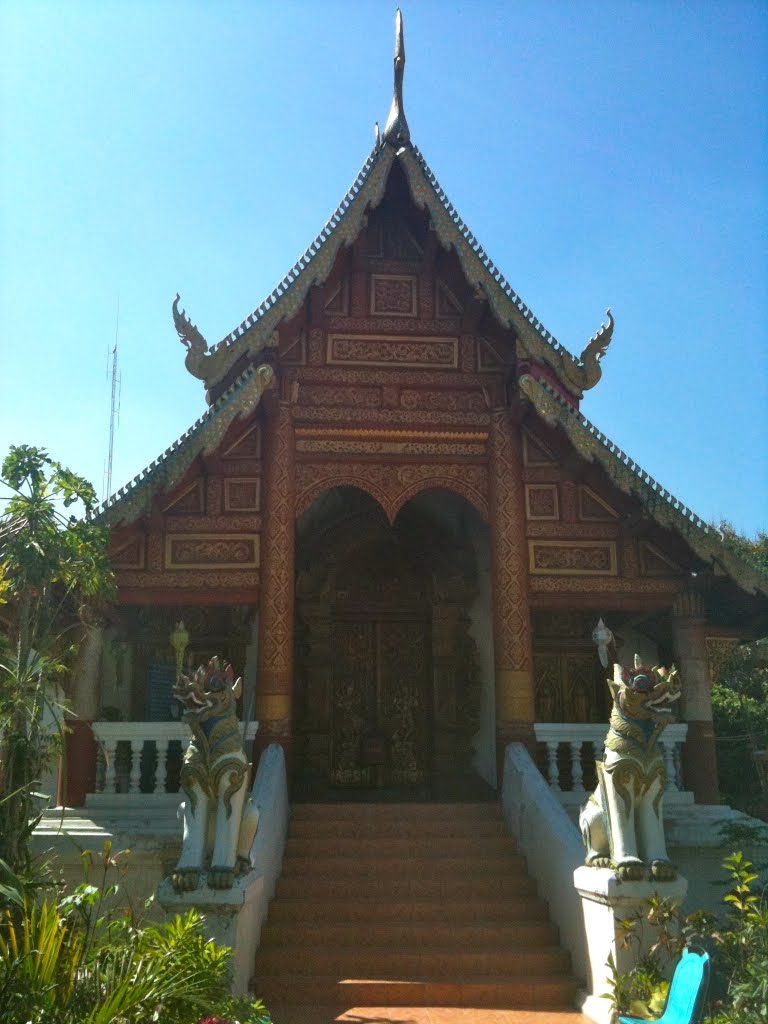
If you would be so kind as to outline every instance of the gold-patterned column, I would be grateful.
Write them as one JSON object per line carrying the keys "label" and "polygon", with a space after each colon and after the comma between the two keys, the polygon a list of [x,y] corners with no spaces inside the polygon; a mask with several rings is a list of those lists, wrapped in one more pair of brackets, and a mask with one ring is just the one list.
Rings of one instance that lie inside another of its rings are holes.
{"label": "gold-patterned column", "polygon": [[510,741],[522,741],[532,748],[534,744],[534,693],[531,624],[529,602],[528,570],[521,434],[506,411],[492,414],[490,437],[490,498],[489,511],[491,539],[495,675],[497,764],[500,782],[505,748]]}
{"label": "gold-patterned column", "polygon": [[291,746],[292,722],[294,599],[295,476],[293,427],[289,404],[275,401],[267,410],[264,445],[264,506],[261,551],[258,669],[256,685],[255,718],[260,722],[256,746],[261,750],[273,741],[281,742],[288,756]]}
{"label": "gold-patterned column", "polygon": [[719,804],[719,791],[716,744],[712,718],[711,683],[706,643],[706,618],[704,602],[700,593],[685,590],[676,598],[672,612],[673,633],[676,663],[681,676],[683,691],[682,701],[684,717],[688,724],[688,734],[683,749],[683,768],[686,788],[693,791],[697,803]]}

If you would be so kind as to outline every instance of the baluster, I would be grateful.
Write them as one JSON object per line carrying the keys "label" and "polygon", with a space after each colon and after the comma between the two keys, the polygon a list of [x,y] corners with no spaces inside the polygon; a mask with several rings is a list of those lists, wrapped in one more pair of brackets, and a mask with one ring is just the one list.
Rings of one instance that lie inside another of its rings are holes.
{"label": "baluster", "polygon": [[141,766],[142,754],[144,743],[144,739],[130,739],[131,759],[131,763],[128,790],[129,793],[138,793],[140,789]]}
{"label": "baluster", "polygon": [[580,740],[570,740],[572,787],[572,791],[583,795],[585,791],[583,783],[583,771],[581,761],[582,744]]}
{"label": "baluster", "polygon": [[117,739],[104,739],[101,744],[105,765],[105,769],[103,787],[101,791],[112,794],[116,793],[117,743]]}
{"label": "baluster", "polygon": [[556,791],[560,792],[561,788],[559,782],[559,772],[557,756],[558,752],[559,741],[555,740],[546,740],[548,764],[548,780],[551,788]]}
{"label": "baluster", "polygon": [[675,762],[675,745],[674,741],[668,741],[662,738],[661,740],[666,776],[665,793],[678,792],[677,781],[677,772]]}
{"label": "baluster", "polygon": [[167,764],[168,749],[170,740],[167,738],[161,738],[156,741],[156,762],[154,779],[153,792],[166,792]]}
{"label": "baluster", "polygon": [[595,762],[602,761],[604,757],[604,740],[600,739],[601,740],[590,740],[593,752],[593,757]]}

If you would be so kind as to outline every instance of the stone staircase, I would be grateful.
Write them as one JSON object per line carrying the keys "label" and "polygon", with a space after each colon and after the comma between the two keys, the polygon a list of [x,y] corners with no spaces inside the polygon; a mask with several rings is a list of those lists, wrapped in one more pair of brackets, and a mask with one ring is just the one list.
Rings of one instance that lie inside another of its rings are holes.
{"label": "stone staircase", "polygon": [[546,904],[538,898],[523,861],[505,830],[498,804],[372,804],[340,803],[294,805],[281,876],[257,954],[254,987],[279,1023],[287,1007],[420,1006],[554,1009],[572,1007],[576,992],[567,954],[560,949],[556,929],[548,922]]}

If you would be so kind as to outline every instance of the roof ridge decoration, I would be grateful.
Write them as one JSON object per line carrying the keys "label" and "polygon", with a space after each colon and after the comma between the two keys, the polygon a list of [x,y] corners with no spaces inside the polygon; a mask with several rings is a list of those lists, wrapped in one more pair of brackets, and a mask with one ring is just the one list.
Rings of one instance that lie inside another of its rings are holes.
{"label": "roof ridge decoration", "polygon": [[548,330],[511,287],[456,211],[418,148],[412,142],[402,102],[405,53],[402,13],[396,10],[393,99],[388,121],[381,137],[377,128],[375,145],[348,191],[319,234],[274,290],[237,328],[211,347],[178,304],[178,295],[172,306],[176,330],[187,351],[185,366],[210,389],[221,381],[240,355],[254,355],[276,344],[275,331],[279,323],[295,315],[312,285],[325,281],[341,246],[351,244],[362,228],[367,209],[377,207],[383,195],[388,174],[395,159],[399,159],[407,177],[414,202],[422,209],[426,206],[443,247],[456,249],[465,276],[472,286],[481,289],[500,323],[513,329],[522,355],[550,365],[568,392],[577,399],[597,384],[602,374],[600,363],[613,336],[614,320],[609,310],[608,321],[593,335],[577,359]]}
{"label": "roof ridge decoration", "polygon": [[374,208],[381,202],[389,170],[395,158],[394,150],[377,141],[358,174],[338,206],[314,240],[270,294],[236,328],[217,343],[209,347],[203,336],[191,322],[183,310],[178,314],[178,295],[173,305],[175,325],[180,339],[188,348],[185,364],[191,374],[205,382],[207,389],[220,381],[233,361],[232,347],[243,339],[243,347],[238,346],[237,355],[256,354],[275,342],[270,340],[279,322],[292,317],[301,305],[310,287],[325,280],[341,246],[351,244],[361,229],[367,206]]}
{"label": "roof ridge decoration", "polygon": [[406,58],[404,42],[403,22],[401,10],[397,8],[396,15],[394,66],[394,87],[392,104],[383,134],[383,142],[399,148],[410,142],[410,131],[404,110],[403,91],[403,83]]}
{"label": "roof ridge decoration", "polygon": [[274,376],[273,368],[266,363],[257,367],[249,366],[202,416],[158,457],[134,477],[133,481],[122,487],[96,509],[96,517],[105,525],[113,527],[121,523],[128,523],[151,510],[151,498],[159,491],[169,491],[180,483],[197,455],[210,453],[216,448],[232,422],[237,418],[243,418],[254,410]]}
{"label": "roof ridge decoration", "polygon": [[707,563],[717,562],[737,584],[748,593],[758,592],[768,596],[768,576],[730,550],[724,542],[720,531],[708,524],[664,487],[579,411],[568,405],[551,385],[526,373],[518,379],[519,389],[532,403],[539,414],[547,421],[561,426],[580,455],[589,461],[598,460],[612,481],[625,493],[636,497],[655,521],[662,527],[678,531],[701,559]]}

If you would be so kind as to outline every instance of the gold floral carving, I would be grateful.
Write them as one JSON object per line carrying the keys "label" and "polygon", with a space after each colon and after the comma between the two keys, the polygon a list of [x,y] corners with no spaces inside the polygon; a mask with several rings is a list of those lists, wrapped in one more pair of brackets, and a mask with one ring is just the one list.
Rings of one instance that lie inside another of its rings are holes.
{"label": "gold floral carving", "polygon": [[617,526],[613,524],[567,522],[529,521],[526,528],[527,537],[538,537],[554,539],[562,538],[570,540],[576,540],[580,539],[589,540],[601,539],[610,540],[616,539],[618,532]]}
{"label": "gold floral carving", "polygon": [[[297,380],[301,382],[301,387],[311,384],[324,384],[336,387],[360,385],[366,387],[377,385],[434,389],[471,387],[480,390],[488,386],[488,379],[476,373],[469,374],[459,379],[453,371],[440,368],[374,367],[362,369],[351,366],[313,366],[291,369],[289,376],[289,380]],[[373,332],[376,337],[381,337],[381,332]],[[322,338],[323,332],[317,331]]]}
{"label": "gold floral carving", "polygon": [[165,568],[169,570],[186,569],[199,569],[218,566],[227,567],[256,568],[259,564],[259,537],[246,535],[224,535],[166,534]]}
{"label": "gold floral carving", "polygon": [[458,338],[431,338],[403,336],[378,336],[330,334],[328,338],[327,362],[332,365],[370,365],[387,366],[456,368],[458,364]]}
{"label": "gold floral carving", "polygon": [[532,673],[533,669],[531,627],[528,603],[528,574],[526,553],[524,493],[522,483],[522,453],[519,433],[515,431],[505,412],[493,414],[490,439],[490,505],[493,578],[494,648],[499,726],[505,717],[533,720],[534,707]]}
{"label": "gold floral carving", "polygon": [[433,442],[382,440],[381,441],[328,439],[297,440],[296,447],[297,453],[377,454],[422,455],[438,455],[483,457],[485,453],[484,444],[437,443]]}
{"label": "gold floral carving", "polygon": [[640,570],[644,576],[679,576],[684,574],[683,569],[654,545],[647,541],[641,541],[639,562]]}
{"label": "gold floral carving", "polygon": [[486,519],[488,514],[487,499],[487,471],[485,465],[469,463],[409,464],[404,465],[376,462],[349,462],[309,462],[297,464],[297,490],[296,513],[301,514],[324,491],[337,486],[354,486],[366,491],[379,502],[390,520],[394,521],[398,511],[408,500],[423,490],[434,488],[445,488],[461,495]]}
{"label": "gold floral carving", "polygon": [[[452,324],[445,320],[417,318],[411,319],[379,316],[375,317],[351,316],[346,318],[336,317],[329,317],[326,321],[327,330],[332,333],[338,332],[365,335],[397,334],[418,337],[443,337]],[[458,327],[459,321],[454,324]]]}
{"label": "gold floral carving", "polygon": [[270,424],[266,464],[262,583],[260,603],[259,667],[257,693],[262,696],[279,694],[290,695],[292,691],[294,592],[294,537],[295,503],[294,440],[289,407],[281,401]]}
{"label": "gold floral carving", "polygon": [[532,574],[563,575],[617,575],[616,543],[610,541],[602,542],[582,542],[551,540],[528,540],[529,558],[529,569]]}
{"label": "gold floral carving", "polygon": [[347,406],[375,408],[382,406],[382,395],[380,387],[352,386],[341,384],[310,384],[302,383],[299,392],[298,405],[318,407],[327,406]]}
{"label": "gold floral carving", "polygon": [[257,533],[261,531],[262,522],[260,516],[232,512],[211,516],[182,516],[173,519],[170,525],[174,534],[187,533],[215,533],[219,531],[225,533],[229,532],[242,533]]}
{"label": "gold floral carving", "polygon": [[412,276],[383,275],[373,274],[371,278],[371,298],[370,311],[373,316],[386,315],[416,317],[418,312],[417,295],[417,279]]}
{"label": "gold floral carving", "polygon": [[559,516],[558,488],[556,484],[547,484],[541,485],[525,484],[525,493],[526,513],[528,520],[557,520]]}
{"label": "gold floral carving", "polygon": [[224,478],[224,512],[237,512],[258,511],[260,507],[260,487],[261,481],[259,477],[244,477],[240,478]]}
{"label": "gold floral carving", "polygon": [[459,390],[432,390],[408,388],[403,388],[400,392],[400,405],[402,409],[419,410],[432,409],[436,410],[486,412],[485,400],[481,391]]}
{"label": "gold floral carving", "polygon": [[[489,422],[489,414],[463,412],[445,412],[437,410],[421,410],[417,412],[399,409],[354,409],[354,418],[356,422],[371,424],[380,424],[384,426],[399,425],[412,425],[416,420],[420,426],[428,424],[475,427],[487,427]],[[307,408],[296,409],[296,420],[302,422],[349,423],[351,417],[350,408]]]}
{"label": "gold floral carving", "polygon": [[213,515],[220,514],[223,509],[223,482],[221,477],[217,475],[209,477],[206,483],[206,511]]}
{"label": "gold floral carving", "polygon": [[259,585],[260,575],[257,569],[208,569],[203,571],[199,570],[178,570],[171,572],[136,572],[119,570],[116,572],[118,588],[133,589],[146,589],[158,587],[172,589],[198,590],[228,588],[232,589],[255,588]]}
{"label": "gold floral carving", "polygon": [[[310,365],[316,367],[322,365],[324,361],[325,346],[324,345],[324,331],[320,328],[313,328],[310,332],[309,340],[308,359]],[[306,374],[306,369],[302,371],[302,377]]]}
{"label": "gold floral carving", "polygon": [[630,596],[642,594],[657,594],[669,596],[669,604],[680,589],[681,583],[673,579],[631,579],[618,576],[612,577],[604,575],[544,575],[532,574],[530,578],[531,591],[555,593],[559,592],[576,594],[585,593],[626,594]]}

